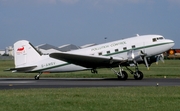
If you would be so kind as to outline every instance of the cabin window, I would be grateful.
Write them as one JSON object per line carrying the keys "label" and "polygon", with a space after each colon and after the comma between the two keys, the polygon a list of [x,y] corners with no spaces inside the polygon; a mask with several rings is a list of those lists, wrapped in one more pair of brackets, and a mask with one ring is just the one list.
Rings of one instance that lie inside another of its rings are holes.
{"label": "cabin window", "polygon": [[109,52],[111,51],[107,51],[107,54],[111,53]]}
{"label": "cabin window", "polygon": [[102,52],[97,53],[100,55],[102,55]]}
{"label": "cabin window", "polygon": [[134,45],[132,45],[132,48],[136,48],[136,46]]}
{"label": "cabin window", "polygon": [[155,42],[158,40],[155,38],[153,38],[152,41]]}
{"label": "cabin window", "polygon": [[127,50],[127,47],[123,47],[123,50]]}
{"label": "cabin window", "polygon": [[115,48],[115,52],[118,52],[120,50],[116,49]]}

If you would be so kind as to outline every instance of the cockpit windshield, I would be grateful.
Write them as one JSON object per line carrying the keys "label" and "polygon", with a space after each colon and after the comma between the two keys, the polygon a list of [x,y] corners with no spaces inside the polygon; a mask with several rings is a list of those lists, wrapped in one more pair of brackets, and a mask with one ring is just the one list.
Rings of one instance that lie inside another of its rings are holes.
{"label": "cockpit windshield", "polygon": [[159,40],[163,40],[165,38],[163,37],[156,37],[158,38],[153,38],[152,41],[155,42]]}
{"label": "cockpit windshield", "polygon": [[158,40],[163,40],[164,38],[163,37],[159,37],[159,38],[156,39]]}

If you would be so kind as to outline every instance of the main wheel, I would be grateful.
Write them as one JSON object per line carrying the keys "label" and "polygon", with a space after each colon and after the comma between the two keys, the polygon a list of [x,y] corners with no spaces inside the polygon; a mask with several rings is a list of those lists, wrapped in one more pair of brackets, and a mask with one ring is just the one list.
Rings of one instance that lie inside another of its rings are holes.
{"label": "main wheel", "polygon": [[135,72],[138,73],[134,75],[134,79],[138,80],[142,80],[143,78],[143,73],[140,71]]}
{"label": "main wheel", "polygon": [[[118,76],[118,79],[121,80],[127,80],[128,76],[128,74],[124,71],[122,71],[122,76]],[[119,71],[119,73],[120,73],[120,72]]]}
{"label": "main wheel", "polygon": [[36,79],[34,80],[39,80],[39,76],[36,75],[34,78]]}

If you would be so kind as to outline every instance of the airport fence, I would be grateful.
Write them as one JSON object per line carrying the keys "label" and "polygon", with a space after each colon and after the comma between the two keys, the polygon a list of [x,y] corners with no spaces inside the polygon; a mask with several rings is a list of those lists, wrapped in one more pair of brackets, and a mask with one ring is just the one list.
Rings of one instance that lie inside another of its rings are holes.
{"label": "airport fence", "polygon": [[0,60],[14,60],[14,57],[12,56],[0,56]]}

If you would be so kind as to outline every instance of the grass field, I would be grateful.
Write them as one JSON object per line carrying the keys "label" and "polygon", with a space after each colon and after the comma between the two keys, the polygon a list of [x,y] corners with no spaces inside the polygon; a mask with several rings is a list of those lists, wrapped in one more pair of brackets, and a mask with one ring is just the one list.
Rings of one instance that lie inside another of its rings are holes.
{"label": "grass field", "polygon": [[[152,86],[150,87],[123,87],[101,88],[65,88],[55,89],[51,88],[47,89],[22,89],[4,90],[0,90],[0,111],[47,111],[51,110],[56,111],[180,111],[180,86],[169,86],[165,87],[159,86]],[[149,71],[142,65],[139,67],[142,72],[144,72],[145,78],[160,78],[165,76],[167,77],[180,78],[180,60],[167,60],[164,64],[160,62],[159,65],[152,65]],[[62,78],[69,77],[79,77],[83,78],[94,77],[103,77],[101,78],[117,77],[108,69],[100,69],[98,74],[91,74],[90,71],[73,72],[57,74],[45,74],[41,77],[58,77]],[[13,67],[13,61],[0,61],[0,77],[26,77],[30,78],[37,74],[31,74],[19,73],[15,74],[10,72],[4,72],[3,70],[8,68]]]}
{"label": "grass field", "polygon": [[126,87],[104,88],[82,88],[48,89],[39,89],[7,90],[0,90],[0,111],[57,111],[180,111],[180,87],[159,87],[153,86],[155,87]]}
{"label": "grass field", "polygon": [[[149,78],[149,77],[153,78],[156,77],[160,78],[165,76],[168,77],[179,78],[180,76],[180,60],[166,60],[165,63],[159,62],[159,63],[157,66],[155,63],[151,65],[150,70],[147,70],[147,69],[143,64],[139,66],[139,68],[144,74],[144,76]],[[42,74],[41,78],[42,77],[47,77],[70,78],[78,77],[79,78],[97,78],[95,77],[104,78],[116,78],[116,76],[111,70],[111,69],[104,68],[102,69],[98,69],[98,74],[92,74],[89,70],[87,71],[70,72],[64,73],[58,73]],[[3,70],[5,69],[12,68],[14,67],[13,62],[14,61],[0,61],[0,77],[8,78],[9,77],[19,77],[30,78],[34,78],[34,76],[38,73],[20,73],[4,72]],[[134,77],[130,74],[129,73],[129,78],[133,78]],[[131,68],[133,70],[134,70],[132,66]],[[126,70],[125,67],[124,70]],[[118,71],[118,68],[117,69]]]}

